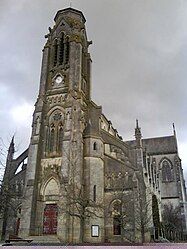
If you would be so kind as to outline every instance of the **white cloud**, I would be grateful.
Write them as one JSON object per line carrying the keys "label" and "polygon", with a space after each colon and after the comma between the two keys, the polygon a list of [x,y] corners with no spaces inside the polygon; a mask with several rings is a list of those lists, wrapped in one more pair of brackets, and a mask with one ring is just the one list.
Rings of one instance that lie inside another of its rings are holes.
{"label": "white cloud", "polygon": [[[186,80],[187,76],[187,47],[187,34],[186,30],[187,16],[187,2],[183,0],[101,0],[81,0],[73,2],[73,7],[82,10],[87,20],[87,26],[88,38],[93,40],[93,45],[89,47],[93,61],[92,79],[92,99],[103,107],[103,111],[109,119],[111,119],[115,127],[125,139],[133,138],[135,118],[139,118],[143,137],[171,135],[170,127],[174,121],[177,126],[177,130],[181,130],[179,137],[179,146],[180,156],[183,162],[183,166],[187,169],[186,149],[187,145],[187,119],[186,110],[187,88]],[[5,141],[7,134],[13,134],[17,131],[17,138],[21,139],[21,143],[28,145],[34,104],[38,90],[41,53],[47,28],[53,25],[53,18],[57,10],[68,7],[68,0],[31,0],[18,0],[15,7],[14,0],[0,1],[0,16],[1,20],[0,27],[3,34],[0,38],[1,61],[0,84],[4,84],[4,88],[0,90],[0,129]]]}
{"label": "white cloud", "polygon": [[182,165],[185,172],[185,175],[187,175],[187,142],[181,142],[179,146],[178,145],[179,155],[182,160]]}
{"label": "white cloud", "polygon": [[32,121],[32,116],[34,109],[34,108],[33,104],[27,103],[28,102],[23,102],[23,103],[14,107],[10,110],[10,114],[11,114],[13,121],[18,129],[22,129],[21,128],[30,126]]}

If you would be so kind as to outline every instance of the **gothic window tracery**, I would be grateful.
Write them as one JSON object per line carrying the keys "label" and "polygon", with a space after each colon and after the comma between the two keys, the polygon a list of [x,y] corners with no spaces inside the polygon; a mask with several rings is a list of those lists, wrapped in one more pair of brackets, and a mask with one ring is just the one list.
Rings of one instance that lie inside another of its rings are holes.
{"label": "gothic window tracery", "polygon": [[52,67],[60,66],[63,65],[67,65],[69,61],[70,45],[69,37],[64,34],[66,33],[62,32],[58,35],[58,37],[54,39],[52,46],[51,56],[52,60]]}
{"label": "gothic window tracery", "polygon": [[62,152],[62,148],[63,132],[63,115],[61,111],[60,110],[56,110],[49,116],[48,120],[48,124],[46,128],[46,143],[45,147],[46,149],[46,153],[56,153],[58,154]]}
{"label": "gothic window tracery", "polygon": [[59,194],[59,181],[55,178],[53,176],[51,177],[46,181],[44,185],[41,189],[42,195],[44,196],[45,200],[52,200],[54,198],[58,198]]}
{"label": "gothic window tracery", "polygon": [[162,163],[162,181],[165,182],[169,182],[173,181],[173,176],[172,172],[171,165],[168,160],[164,160]]}

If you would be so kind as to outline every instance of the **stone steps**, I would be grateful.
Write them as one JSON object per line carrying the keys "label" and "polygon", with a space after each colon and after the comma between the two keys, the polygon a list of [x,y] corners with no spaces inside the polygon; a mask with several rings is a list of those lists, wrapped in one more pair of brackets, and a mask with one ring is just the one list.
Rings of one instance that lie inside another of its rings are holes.
{"label": "stone steps", "polygon": [[57,235],[43,235],[39,236],[29,236],[28,239],[34,240],[30,243],[34,244],[32,243],[36,244],[34,243],[38,244],[36,243],[49,244],[60,244],[60,240],[58,239]]}

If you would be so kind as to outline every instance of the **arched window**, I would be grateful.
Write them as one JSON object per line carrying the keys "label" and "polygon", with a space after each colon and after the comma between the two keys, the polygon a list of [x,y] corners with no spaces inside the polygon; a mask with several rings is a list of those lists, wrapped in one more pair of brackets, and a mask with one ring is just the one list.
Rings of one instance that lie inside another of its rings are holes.
{"label": "arched window", "polygon": [[165,159],[162,163],[162,181],[164,181],[168,182],[173,181],[172,171],[171,168],[171,164],[166,160]]}
{"label": "arched window", "polygon": [[49,150],[49,146],[50,142],[49,139],[50,141],[50,136],[49,127],[46,127],[46,138],[45,151],[48,152]]}
{"label": "arched window", "polygon": [[122,206],[120,201],[118,200],[116,200],[113,204],[113,234],[116,235],[121,235],[121,231],[122,217]]}
{"label": "arched window", "polygon": [[57,64],[57,58],[58,48],[57,39],[55,39],[53,47],[54,52],[53,57],[53,66],[56,66]]}
{"label": "arched window", "polygon": [[57,153],[58,155],[62,150],[63,130],[63,121],[64,117],[62,111],[58,109],[56,109],[49,115],[47,119],[46,134],[46,155],[50,156],[50,153],[53,152]]}
{"label": "arched window", "polygon": [[59,125],[58,136],[58,152],[61,152],[62,150],[62,146],[63,132],[62,124]]}
{"label": "arched window", "polygon": [[69,56],[70,48],[69,37],[67,37],[66,40],[66,50],[65,61],[66,65],[69,61]]}
{"label": "arched window", "polygon": [[97,150],[97,143],[95,141],[93,144],[93,150]]}
{"label": "arched window", "polygon": [[64,33],[62,33],[61,36],[60,40],[59,55],[59,64],[62,65],[64,60]]}
{"label": "arched window", "polygon": [[96,185],[94,185],[93,190],[93,201],[96,202]]}
{"label": "arched window", "polygon": [[49,144],[49,148],[50,152],[53,152],[54,150],[54,141],[55,137],[54,139],[55,131],[53,127],[50,132],[50,137]]}

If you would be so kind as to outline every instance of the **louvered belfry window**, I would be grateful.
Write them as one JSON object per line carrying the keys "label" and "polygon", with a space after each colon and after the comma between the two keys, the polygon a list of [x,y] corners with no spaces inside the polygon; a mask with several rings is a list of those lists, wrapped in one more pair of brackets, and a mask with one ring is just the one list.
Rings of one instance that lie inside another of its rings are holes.
{"label": "louvered belfry window", "polygon": [[61,34],[61,35],[59,47],[59,64],[62,65],[64,61],[64,33]]}

